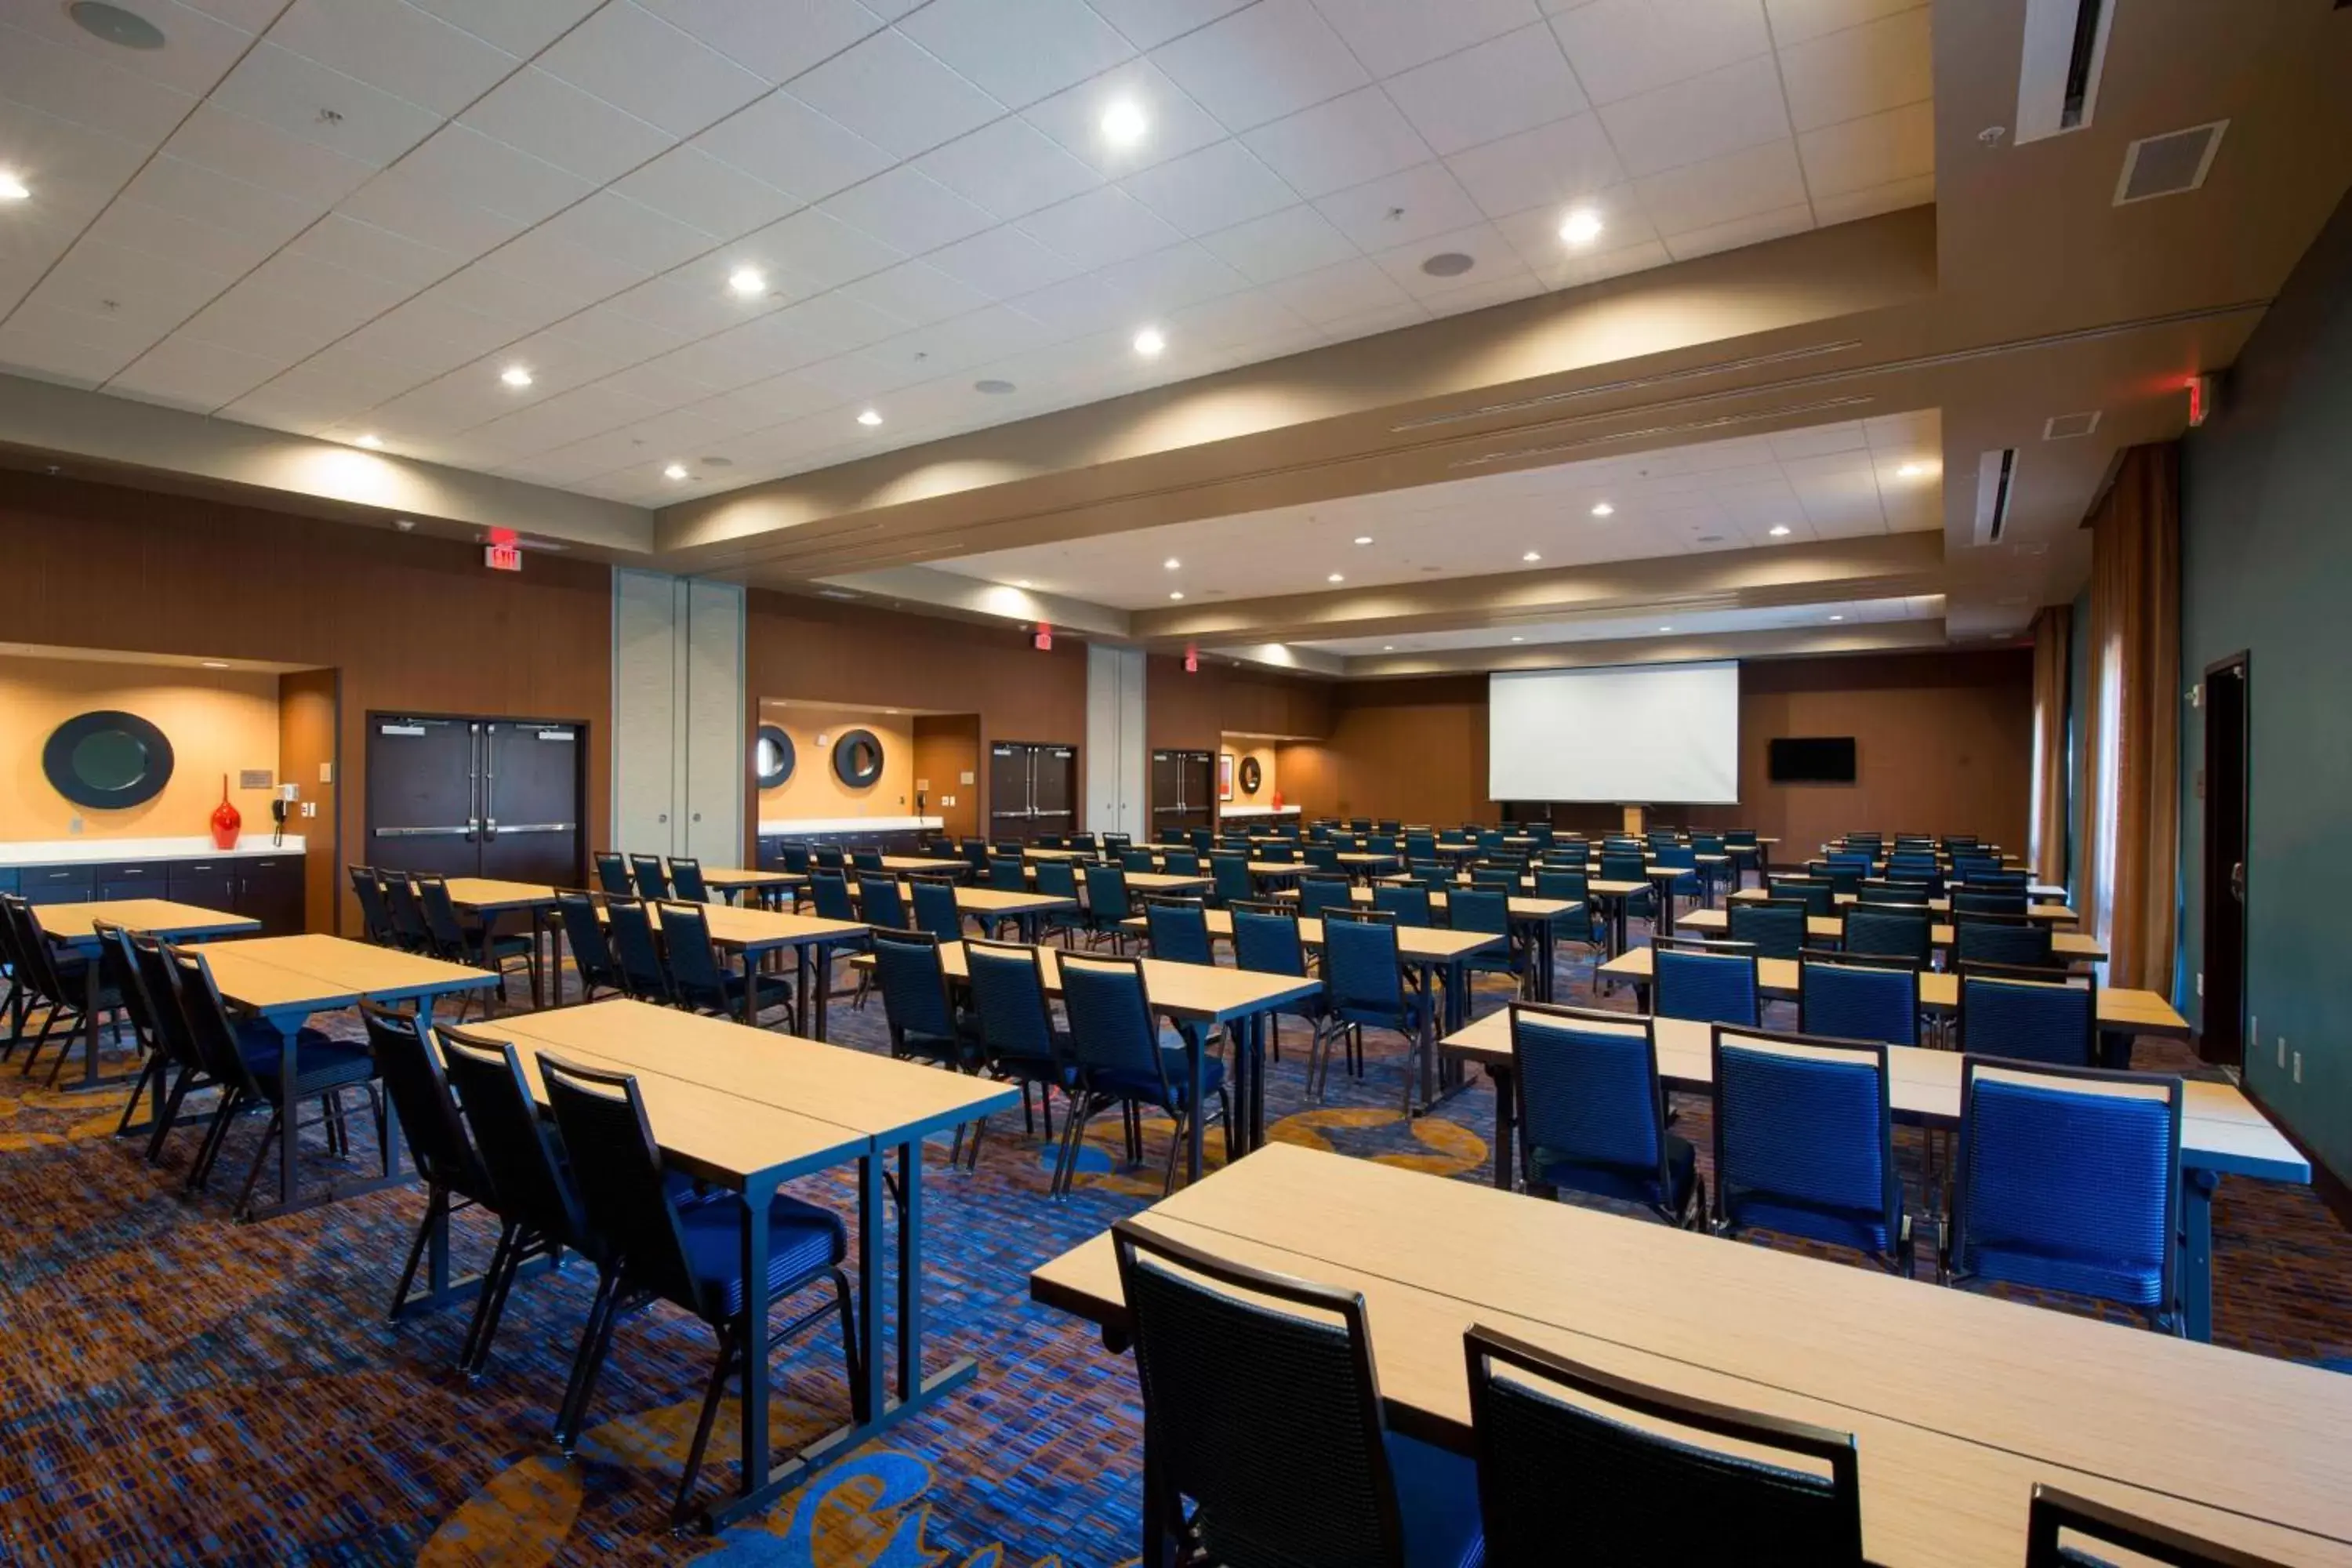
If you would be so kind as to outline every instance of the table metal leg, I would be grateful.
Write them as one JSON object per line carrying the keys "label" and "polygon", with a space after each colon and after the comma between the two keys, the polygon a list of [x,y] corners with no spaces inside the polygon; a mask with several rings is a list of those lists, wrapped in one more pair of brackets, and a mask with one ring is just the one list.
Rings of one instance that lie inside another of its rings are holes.
{"label": "table metal leg", "polygon": [[770,1210],[777,1183],[754,1181],[745,1186],[740,1238],[740,1262],[744,1300],[736,1331],[742,1360],[740,1371],[740,1494],[749,1497],[765,1487],[770,1477],[769,1363],[767,1349],[768,1275],[771,1251]]}
{"label": "table metal leg", "polygon": [[758,1018],[758,976],[761,956],[748,946],[742,950],[741,958],[744,983],[741,1007],[741,1021],[748,1026],[756,1026]]}
{"label": "table metal leg", "polygon": [[1516,1106],[1511,1070],[1508,1067],[1489,1063],[1485,1069],[1494,1087],[1496,1107],[1493,1145],[1493,1183],[1498,1188],[1507,1191],[1513,1189],[1514,1138],[1516,1123]]}
{"label": "table metal leg", "polygon": [[821,942],[814,945],[813,959],[814,968],[814,985],[812,1037],[821,1043],[829,1038],[829,1016],[833,946],[828,942]]}
{"label": "table metal leg", "polygon": [[920,1139],[910,1139],[898,1148],[898,1178],[900,1198],[896,1311],[897,1397],[902,1404],[917,1397],[922,1377],[921,1352],[923,1316],[920,1270],[920,1243],[924,1222],[922,1178],[924,1173],[923,1147]]}
{"label": "table metal leg", "polygon": [[1205,1110],[1205,1030],[1179,1029],[1180,1037],[1184,1040],[1188,1072],[1186,1177],[1187,1186],[1198,1183],[1202,1172]]}
{"label": "table metal leg", "polygon": [[101,988],[102,955],[98,952],[91,952],[86,968],[86,993],[83,1026],[85,1037],[85,1060],[82,1088],[88,1089],[99,1087],[99,1001]]}
{"label": "table metal leg", "polygon": [[1253,1152],[1264,1146],[1265,1142],[1265,1072],[1269,1033],[1275,1024],[1275,1015],[1270,1011],[1256,1014],[1247,1022],[1250,1033],[1249,1067],[1250,1089],[1250,1112],[1246,1128],[1248,1151]]}
{"label": "table metal leg", "polygon": [[1434,963],[1415,965],[1421,1005],[1418,1010],[1418,1053],[1420,1058],[1421,1109],[1424,1112],[1434,1105],[1438,1092],[1434,1042],[1435,1037],[1436,975]]}
{"label": "table metal leg", "polygon": [[540,1010],[547,1006],[544,979],[550,966],[542,961],[542,949],[549,934],[543,906],[534,903],[530,908],[530,942],[529,971],[533,1010]]}
{"label": "table metal leg", "polygon": [[2219,1173],[2207,1169],[2184,1169],[2181,1173],[2181,1205],[2184,1237],[2179,1283],[2185,1337],[2202,1342],[2210,1342],[2212,1332],[2211,1203],[2220,1183]]}

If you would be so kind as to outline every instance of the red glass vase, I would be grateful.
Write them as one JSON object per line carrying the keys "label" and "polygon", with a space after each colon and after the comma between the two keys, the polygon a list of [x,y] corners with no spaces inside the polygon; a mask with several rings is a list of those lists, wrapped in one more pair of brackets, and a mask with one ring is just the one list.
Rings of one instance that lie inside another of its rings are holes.
{"label": "red glass vase", "polygon": [[224,774],[222,801],[211,815],[210,825],[212,837],[216,848],[223,851],[234,850],[241,831],[242,822],[241,816],[229,798],[228,776]]}

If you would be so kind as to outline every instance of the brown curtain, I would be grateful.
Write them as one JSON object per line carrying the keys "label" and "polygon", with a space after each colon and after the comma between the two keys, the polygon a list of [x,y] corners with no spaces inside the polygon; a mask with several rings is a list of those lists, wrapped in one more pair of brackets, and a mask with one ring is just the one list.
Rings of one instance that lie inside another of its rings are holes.
{"label": "brown curtain", "polygon": [[2072,612],[2068,605],[2041,609],[2034,621],[2033,752],[2032,790],[2031,858],[2037,879],[2053,883],[2063,882],[2066,864],[2068,731],[2067,714]]}
{"label": "brown curtain", "polygon": [[2109,953],[2107,984],[2170,993],[2174,963],[2178,826],[2179,578],[2179,471],[2176,444],[2137,447],[2126,453],[2114,485],[2092,515],[2093,563],[2089,612],[2091,687],[2084,804],[2084,886],[2074,890],[2085,928],[2103,938]]}

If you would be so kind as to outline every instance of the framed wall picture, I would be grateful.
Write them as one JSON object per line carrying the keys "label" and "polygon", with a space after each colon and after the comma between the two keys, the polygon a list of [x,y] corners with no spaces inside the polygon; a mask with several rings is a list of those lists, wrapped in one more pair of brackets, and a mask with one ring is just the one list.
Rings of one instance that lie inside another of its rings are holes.
{"label": "framed wall picture", "polygon": [[1218,759],[1218,798],[1220,802],[1231,802],[1234,797],[1234,755],[1228,752],[1220,752]]}

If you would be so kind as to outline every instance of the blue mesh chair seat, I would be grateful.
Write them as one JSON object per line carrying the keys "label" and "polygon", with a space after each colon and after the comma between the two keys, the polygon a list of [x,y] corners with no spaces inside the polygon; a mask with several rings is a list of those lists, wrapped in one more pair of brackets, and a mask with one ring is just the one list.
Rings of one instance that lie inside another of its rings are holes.
{"label": "blue mesh chair seat", "polygon": [[[680,1206],[677,1218],[688,1265],[706,1318],[730,1318],[742,1310],[743,1291],[740,1203],[704,1202]],[[842,1218],[829,1210],[779,1194],[771,1204],[769,1216],[771,1255],[768,1270],[769,1297],[785,1293],[797,1281],[842,1263],[846,1255],[846,1231]]]}
{"label": "blue mesh chair seat", "polygon": [[1704,1226],[1706,1198],[1696,1178],[1695,1150],[1688,1142],[1668,1131],[1666,1104],[1649,1019],[1625,1014],[1517,1003],[1510,1009],[1521,1175],[1528,1190],[1549,1197],[1563,1190],[1646,1206],[1671,1224]]}
{"label": "blue mesh chair seat", "polygon": [[1886,1046],[1734,1029],[1718,1025],[1712,1031],[1717,1226],[1726,1235],[1759,1228],[1862,1250],[1901,1275],[1910,1273],[1912,1245],[1900,1176],[1895,1163]]}
{"label": "blue mesh chair seat", "polygon": [[1198,1561],[1234,1563],[1379,1563],[1399,1568],[1472,1568],[1483,1559],[1475,1472],[1468,1459],[1386,1428],[1362,1296],[1229,1263],[1120,1220],[1113,1232],[1125,1300],[1131,1305],[1148,1456],[1142,1514],[1149,1562],[1159,1562],[1172,1537],[1198,1543]]}
{"label": "blue mesh chair seat", "polygon": [[[1860,1565],[1864,1562],[1857,1451],[1851,1435],[1725,1407],[1617,1377],[1479,1325],[1465,1332],[1472,1426],[1488,1561],[1497,1568],[1571,1562],[1625,1563],[1675,1560],[1706,1563]],[[1786,1463],[1755,1458],[1757,1450],[1786,1456]]]}
{"label": "blue mesh chair seat", "polygon": [[1759,1022],[1760,997],[1756,954],[1744,944],[1675,938],[1653,942],[1654,1005],[1658,1016],[1753,1026]]}
{"label": "blue mesh chair seat", "polygon": [[[295,1073],[304,1091],[363,1083],[375,1076],[375,1065],[365,1045],[336,1039],[318,1029],[304,1026],[295,1037]],[[282,1036],[277,1029],[258,1022],[240,1022],[236,1027],[237,1047],[250,1072],[270,1100],[281,1099]]]}
{"label": "blue mesh chair seat", "polygon": [[2177,1245],[2182,1083],[2176,1078],[1970,1057],[1963,1058],[1958,1147],[1941,1270],[1947,1282],[1971,1279],[2095,1298],[2139,1310],[2156,1326],[2178,1331]]}

